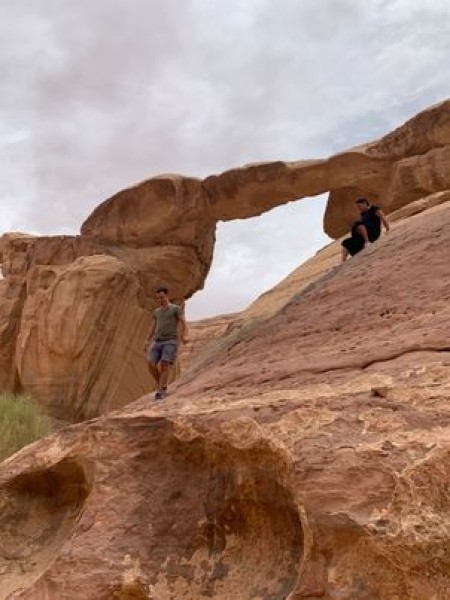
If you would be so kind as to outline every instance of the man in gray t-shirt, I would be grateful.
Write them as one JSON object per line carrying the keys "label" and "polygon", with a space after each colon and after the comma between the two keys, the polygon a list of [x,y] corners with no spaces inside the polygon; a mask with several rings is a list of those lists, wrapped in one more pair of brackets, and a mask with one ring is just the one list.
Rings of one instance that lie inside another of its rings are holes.
{"label": "man in gray t-shirt", "polygon": [[179,338],[184,342],[186,341],[186,324],[183,313],[180,307],[169,302],[168,291],[166,288],[159,288],[156,292],[156,299],[159,306],[153,313],[153,318],[146,342],[145,347],[150,372],[156,383],[156,389],[155,400],[163,400],[166,394],[169,370],[176,360]]}

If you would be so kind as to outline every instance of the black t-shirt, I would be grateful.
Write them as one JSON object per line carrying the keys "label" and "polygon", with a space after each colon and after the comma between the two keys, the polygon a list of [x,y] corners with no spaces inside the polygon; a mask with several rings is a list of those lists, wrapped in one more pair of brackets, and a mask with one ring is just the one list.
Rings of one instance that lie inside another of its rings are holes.
{"label": "black t-shirt", "polygon": [[381,209],[377,206],[371,205],[365,213],[361,215],[361,223],[366,227],[368,235],[369,241],[373,242],[379,238],[381,234],[381,219],[376,213]]}

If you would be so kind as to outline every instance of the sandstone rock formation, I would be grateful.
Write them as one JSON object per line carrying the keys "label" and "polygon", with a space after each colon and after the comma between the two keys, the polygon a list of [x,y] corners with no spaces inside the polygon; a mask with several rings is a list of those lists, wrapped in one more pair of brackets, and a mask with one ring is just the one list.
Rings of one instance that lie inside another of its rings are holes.
{"label": "sandstone rock formation", "polygon": [[79,236],[35,237],[8,233],[0,240],[0,253],[4,278],[0,283],[0,384],[3,389],[31,392],[56,418],[76,421],[92,417],[132,401],[151,386],[142,351],[142,344],[151,316],[154,288],[163,283],[168,284],[175,299],[186,300],[204,284],[211,262],[217,221],[252,217],[283,203],[331,190],[325,221],[325,230],[335,238],[347,230],[353,218],[350,201],[356,193],[363,193],[381,204],[388,213],[430,194],[450,189],[450,104],[448,100],[421,113],[393,132],[379,140],[325,159],[290,163],[279,162],[251,165],[200,180],[174,175],[156,177],[117,194],[100,205],[84,223]]}
{"label": "sandstone rock formation", "polygon": [[[215,352],[216,348],[227,344],[227,337],[232,338],[238,335],[243,328],[247,328],[274,315],[290,302],[295,296],[337,266],[340,261],[340,250],[341,238],[323,248],[302,264],[279,283],[256,299],[248,308],[238,313],[228,314],[196,321],[189,324],[189,342],[182,352],[182,364],[184,370],[201,362],[203,357]],[[450,201],[450,191],[436,193],[413,202],[389,214],[391,231],[404,226],[408,218],[422,213],[430,208]]]}
{"label": "sandstone rock formation", "polygon": [[169,283],[174,299],[187,297],[203,283],[211,259],[214,231],[203,232],[210,243],[208,259],[204,243],[184,245],[168,238],[164,245],[152,239],[147,244],[143,236],[135,243],[108,245],[107,240],[86,235],[76,236],[41,237],[8,234],[2,237],[1,256],[4,279],[0,281],[1,304],[0,321],[0,384],[3,389],[24,390],[38,399],[54,418],[73,421],[86,419],[130,402],[152,386],[143,355],[143,344],[150,322],[155,286]]}
{"label": "sandstone rock formation", "polygon": [[[388,235],[345,264],[317,277],[295,295],[275,293],[278,309],[272,312],[265,302],[243,327],[233,330],[205,357],[176,383],[165,404],[153,404],[149,395],[112,414],[67,428],[19,452],[0,466],[0,588],[3,600],[153,600],[214,598],[218,600],[447,600],[450,585],[450,295],[448,257],[450,246],[450,202],[444,202],[400,221]],[[306,270],[314,272],[312,260]]]}
{"label": "sandstone rock formation", "polygon": [[[373,363],[394,358],[397,354],[448,347],[447,319],[450,315],[448,261],[449,235],[446,230],[450,223],[449,203],[445,203],[399,223],[396,228],[368,251],[342,266],[337,266],[294,296],[270,319],[256,320],[251,326],[239,331],[235,339],[231,336],[229,344],[222,342],[220,351],[226,359],[227,373],[235,372],[237,379],[241,378],[240,354],[248,353],[250,347],[258,347],[258,360],[266,365],[262,378],[271,381],[269,374],[282,363],[285,371],[289,364],[295,373],[299,372],[299,351],[304,358],[305,371],[311,379],[325,371],[346,368],[362,368]],[[290,311],[296,315],[292,320],[291,334],[297,341],[298,351],[292,361],[289,355],[272,356],[272,343],[276,341],[278,322],[290,318]],[[378,323],[371,333],[369,348],[364,333],[368,315]],[[205,369],[202,381],[209,389],[208,377],[218,381],[218,372]],[[376,254],[376,269],[369,269],[363,259],[369,257]],[[243,351],[236,350],[236,364],[230,363],[229,350],[235,345]],[[411,260],[415,260],[413,281],[407,281]],[[418,324],[413,330],[405,325],[412,320]],[[273,334],[272,342],[266,345],[260,343],[262,339],[270,338]],[[435,298],[432,305],[428,299],[431,287]],[[195,373],[188,373],[184,379],[192,377],[199,383]],[[300,314],[296,308],[297,298],[303,308]],[[215,352],[209,361],[220,360]],[[396,308],[397,302],[405,306],[401,310]],[[401,285],[398,281],[400,275],[405,278]],[[335,325],[337,311],[340,321]],[[380,272],[385,279],[380,284]],[[441,316],[441,321],[436,317],[437,311]],[[346,331],[348,335],[343,337],[342,331]],[[321,348],[320,352],[315,351],[316,346]],[[228,380],[222,385],[230,386]],[[241,361],[245,371],[245,361]]]}
{"label": "sandstone rock formation", "polygon": [[363,145],[322,160],[313,160],[288,163],[280,162],[251,165],[228,171],[220,175],[208,177],[203,183],[210,198],[209,213],[217,219],[226,220],[255,216],[275,206],[300,198],[331,191],[324,219],[325,231],[334,238],[344,235],[354,220],[353,200],[359,195],[366,196],[390,212],[424,196],[450,188],[450,100],[441,103],[422,112],[391,133],[374,142]]}

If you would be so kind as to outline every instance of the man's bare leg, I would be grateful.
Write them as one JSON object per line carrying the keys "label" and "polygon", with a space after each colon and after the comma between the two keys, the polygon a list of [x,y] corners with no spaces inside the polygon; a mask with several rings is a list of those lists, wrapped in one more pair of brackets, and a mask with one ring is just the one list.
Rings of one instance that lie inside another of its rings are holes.
{"label": "man's bare leg", "polygon": [[159,391],[163,391],[167,388],[167,384],[169,376],[170,367],[171,367],[170,363],[163,361],[160,364],[160,376],[158,388]]}
{"label": "man's bare leg", "polygon": [[160,380],[161,374],[157,364],[151,363],[150,361],[148,364],[149,371],[151,375],[155,381],[156,389],[159,389]]}
{"label": "man's bare leg", "polygon": [[367,230],[365,226],[361,224],[357,228],[357,232],[363,237],[364,241],[364,246],[369,245],[370,241],[369,243],[368,233]]}

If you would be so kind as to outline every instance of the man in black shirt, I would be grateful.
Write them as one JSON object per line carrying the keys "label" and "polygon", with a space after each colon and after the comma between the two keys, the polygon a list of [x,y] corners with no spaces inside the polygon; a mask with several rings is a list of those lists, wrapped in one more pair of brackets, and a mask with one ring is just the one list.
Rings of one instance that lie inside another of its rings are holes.
{"label": "man in black shirt", "polygon": [[378,206],[370,205],[366,198],[357,198],[356,205],[360,213],[360,219],[352,225],[351,233],[351,237],[343,240],[342,245],[341,259],[343,263],[347,259],[349,254],[352,256],[356,254],[371,243],[377,240],[381,234],[381,224],[385,227],[386,232],[389,231],[389,224],[383,212]]}

